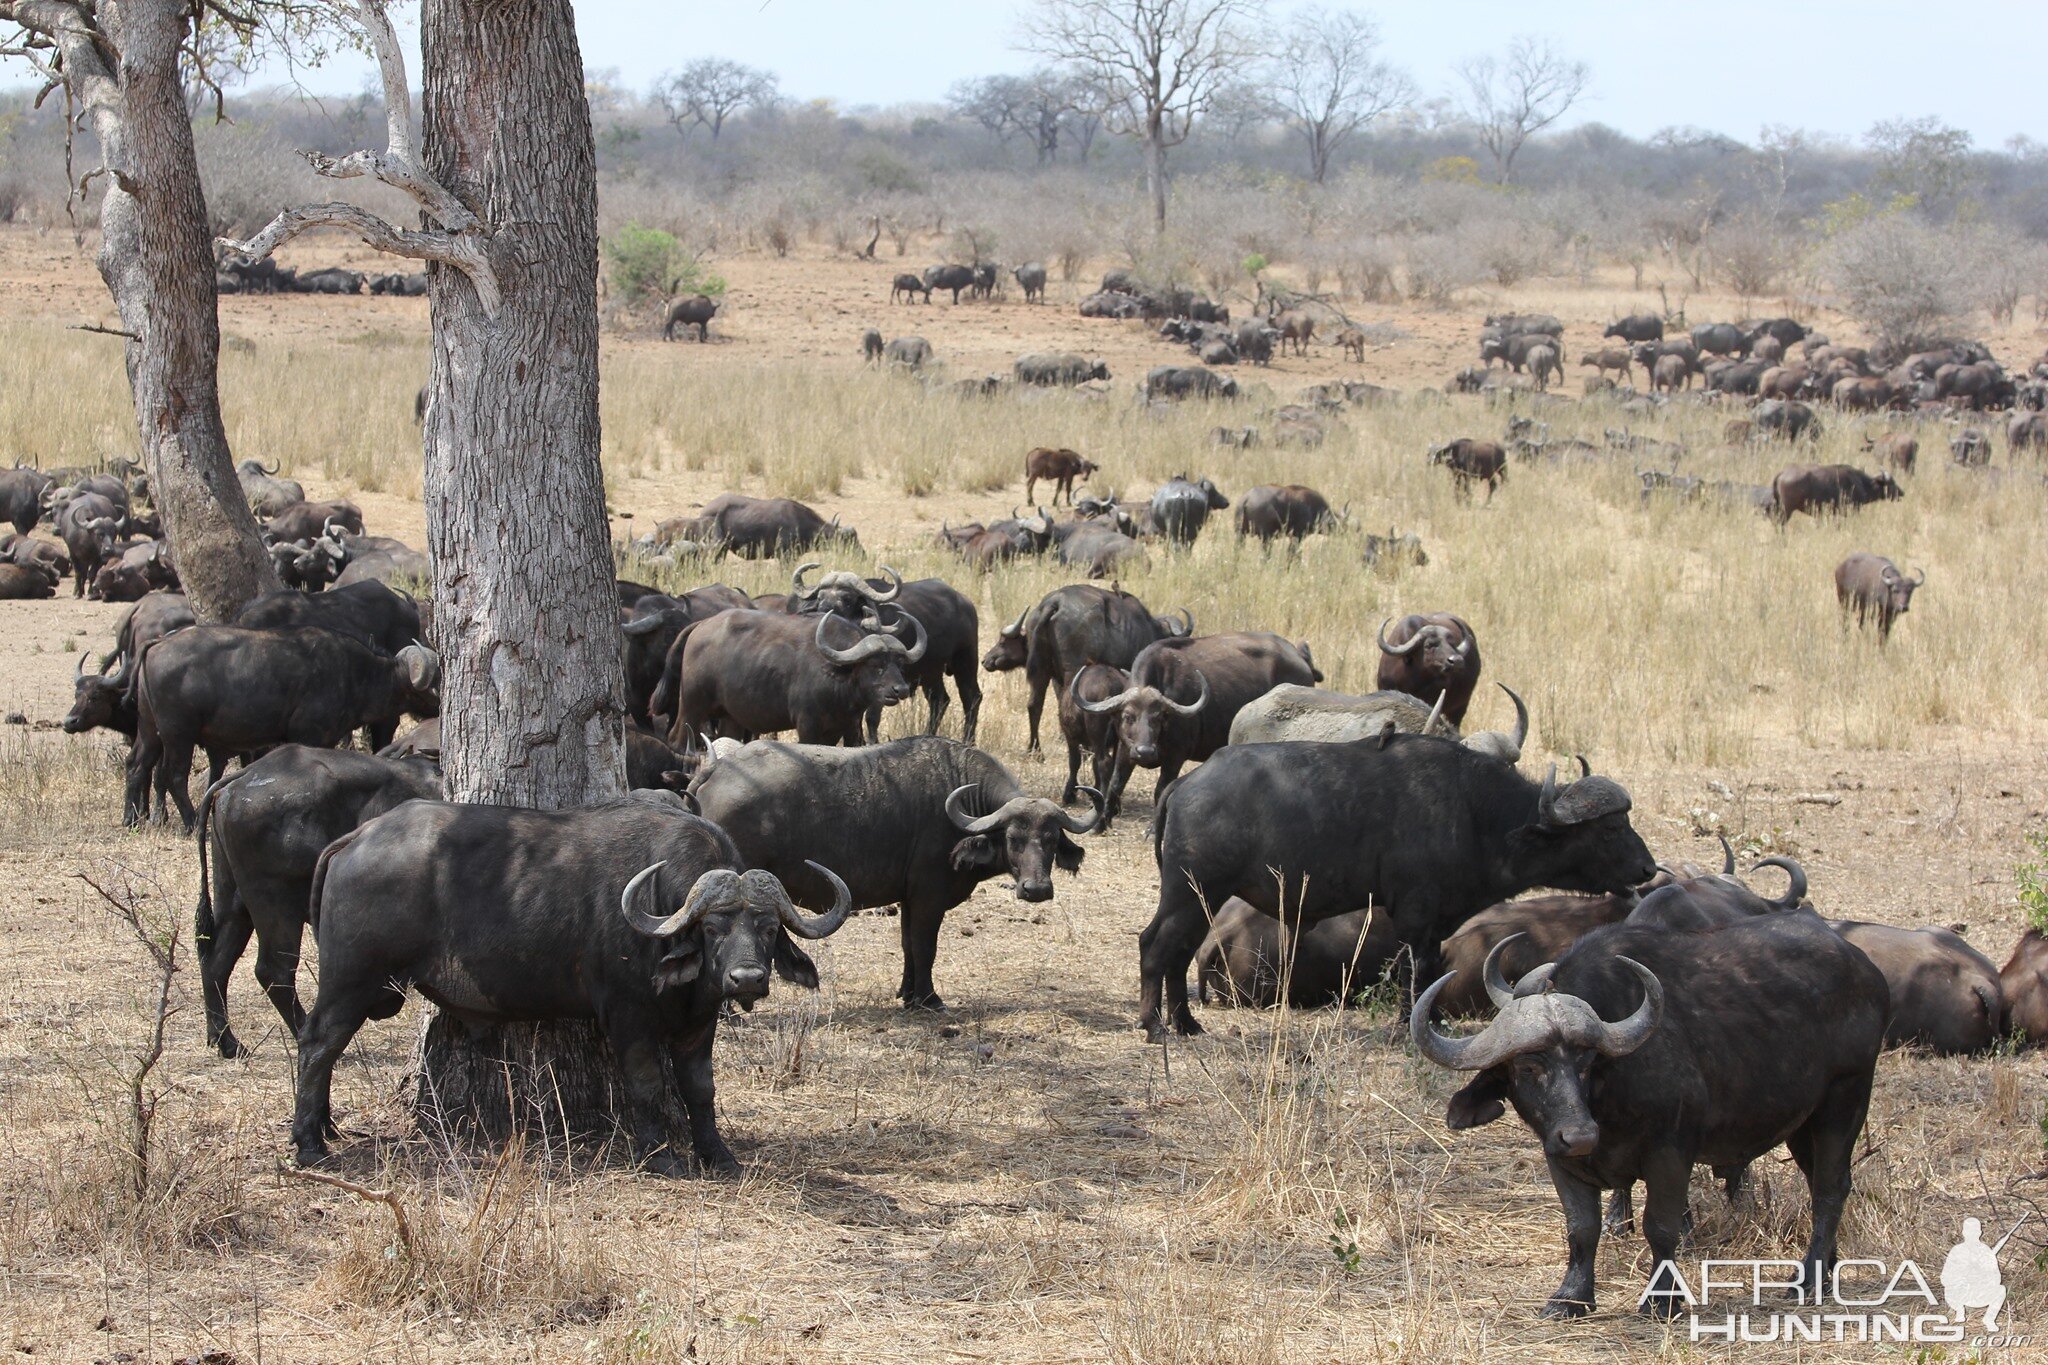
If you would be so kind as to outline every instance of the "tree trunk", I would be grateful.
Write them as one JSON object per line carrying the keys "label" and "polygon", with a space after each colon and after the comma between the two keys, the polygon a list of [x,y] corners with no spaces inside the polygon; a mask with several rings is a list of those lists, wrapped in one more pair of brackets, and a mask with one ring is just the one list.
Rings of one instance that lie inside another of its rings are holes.
{"label": "tree trunk", "polygon": [[1165,230],[1167,211],[1167,176],[1166,169],[1167,151],[1162,130],[1155,121],[1148,128],[1144,144],[1148,193],[1151,200],[1156,231],[1163,234]]}
{"label": "tree trunk", "polygon": [[[434,579],[434,643],[442,655],[442,761],[449,800],[545,808],[574,807],[624,794],[621,638],[600,458],[595,151],[570,0],[426,0],[422,13],[425,168],[491,227],[490,258],[504,296],[495,318],[487,315],[467,276],[438,266],[432,272],[433,347],[425,436],[425,496]],[[422,1040],[419,1106],[423,1127],[501,1137],[514,1125],[599,1132],[612,1124],[611,1096],[621,1093],[607,1048],[588,1024],[469,1029],[437,1017]]]}
{"label": "tree trunk", "polygon": [[202,621],[229,621],[251,598],[281,586],[236,478],[219,407],[217,380],[219,330],[207,215],[178,65],[178,52],[189,22],[190,7],[172,0],[130,0],[101,10],[116,21],[108,36],[120,56],[117,71],[107,68],[108,47],[80,38],[85,28],[70,29],[57,39],[70,84],[84,103],[107,171],[98,266],[131,339],[124,344],[142,452],[171,549],[194,611]]}

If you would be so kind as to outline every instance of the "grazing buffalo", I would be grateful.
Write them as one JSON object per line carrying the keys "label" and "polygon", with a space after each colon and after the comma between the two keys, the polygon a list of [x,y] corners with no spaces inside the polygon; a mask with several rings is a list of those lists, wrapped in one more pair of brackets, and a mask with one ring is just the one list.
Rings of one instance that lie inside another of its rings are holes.
{"label": "grazing buffalo", "polygon": [[980,883],[996,876],[1014,877],[1016,898],[1033,904],[1053,898],[1053,870],[1076,872],[1085,853],[1072,837],[1096,828],[1102,798],[1091,791],[1099,812],[1084,821],[1050,800],[1029,796],[1005,766],[981,750],[946,739],[924,736],[853,751],[776,743],[751,744],[709,767],[691,788],[701,812],[731,836],[745,862],[780,877],[798,903],[812,904],[829,891],[805,866],[822,857],[842,873],[853,904],[865,907],[899,904],[904,963],[898,995],[907,1009],[943,1009],[931,979],[938,938],[946,912],[967,900]]}
{"label": "grazing buffalo", "polygon": [[1187,1006],[1186,969],[1207,927],[1207,909],[1237,895],[1261,911],[1307,925],[1368,905],[1384,909],[1421,978],[1434,971],[1439,942],[1480,909],[1539,885],[1591,893],[1621,892],[1654,876],[1655,863],[1628,821],[1629,794],[1608,778],[1589,776],[1560,788],[1553,768],[1541,785],[1523,778],[1513,766],[1444,738],[1396,734],[1383,742],[1254,744],[1223,749],[1168,791],[1153,828],[1161,891],[1156,915],[1140,938],[1141,1022],[1152,1039],[1201,1032]]}
{"label": "grazing buffalo", "polygon": [[2018,1038],[2024,1046],[2048,1046],[2048,936],[2038,929],[2028,928],[2000,973],[2001,987],[2008,1011],[2000,1031]]}
{"label": "grazing buffalo", "polygon": [[292,1136],[301,1165],[320,1163],[334,1129],[329,1099],[332,1068],[365,1020],[394,1016],[411,988],[457,1019],[479,1022],[591,1019],[603,1029],[626,1084],[629,1131],[642,1162],[661,1175],[688,1171],[663,1120],[670,1067],[688,1114],[690,1147],[700,1167],[731,1173],[739,1167],[716,1127],[711,1057],[718,1018],[729,1002],[748,1009],[768,995],[770,968],[798,986],[816,988],[817,968],[789,937],[820,939],[838,930],[852,910],[851,896],[828,870],[817,869],[837,893],[825,915],[804,916],[772,875],[744,868],[731,839],[708,821],[633,799],[591,809],[545,811],[414,801],[378,817],[327,847],[316,868],[308,911],[320,945],[320,986],[301,1039]]}
{"label": "grazing buffalo", "polygon": [[229,1024],[225,997],[232,973],[253,932],[257,943],[255,977],[281,1017],[291,1038],[296,1039],[305,1017],[296,988],[296,973],[315,866],[326,846],[372,818],[412,799],[441,800],[442,784],[437,764],[424,760],[399,761],[340,750],[289,744],[275,748],[240,772],[211,786],[200,801],[197,834],[200,875],[194,943],[200,959],[208,1043],[227,1059],[246,1053]]}
{"label": "grazing buffalo", "polygon": [[56,542],[31,536],[17,536],[11,533],[0,533],[0,562],[6,562],[26,568],[40,568],[54,575],[56,581],[60,582],[71,573],[71,563],[64,546]]}
{"label": "grazing buffalo", "polygon": [[885,353],[884,339],[881,332],[874,328],[868,328],[862,333],[861,345],[864,361],[869,365],[878,365],[883,361]]}
{"label": "grazing buffalo", "polygon": [[1144,549],[1137,540],[1126,534],[1101,525],[1090,525],[1079,528],[1058,543],[1057,558],[1062,563],[1087,569],[1087,577],[1097,579],[1111,577],[1125,562],[1144,559]]}
{"label": "grazing buffalo", "polygon": [[933,360],[934,354],[933,349],[927,340],[918,336],[893,338],[884,349],[884,364],[895,368],[918,371]]}
{"label": "grazing buffalo", "polygon": [[1991,441],[1984,431],[1975,427],[1965,427],[1950,438],[1949,444],[1953,463],[1959,466],[1973,468],[1983,467],[1989,463],[1991,452]]}
{"label": "grazing buffalo", "polygon": [[1148,400],[1188,398],[1192,397],[1234,399],[1239,392],[1236,380],[1200,366],[1158,366],[1148,371],[1142,387],[1142,396]]}
{"label": "grazing buffalo", "polygon": [[834,615],[798,616],[756,609],[727,611],[688,627],[678,640],[676,711],[669,742],[681,746],[691,730],[743,739],[793,729],[802,743],[861,744],[864,717],[871,706],[891,706],[913,692],[904,669],[926,656],[924,627],[910,617],[916,644],[908,646],[891,634],[869,631]]}
{"label": "grazing buffalo", "polygon": [[1748,356],[1752,338],[1736,325],[1727,323],[1708,323],[1695,326],[1690,331],[1691,338],[1700,354]]}
{"label": "grazing buffalo", "polygon": [[1784,1141],[1808,1179],[1813,1230],[1800,1278],[1816,1299],[1834,1264],[1837,1233],[1884,1034],[1888,994],[1882,973],[1809,911],[1745,918],[1713,932],[1679,933],[1633,923],[1596,929],[1556,963],[1509,986],[1489,963],[1485,983],[1501,1013],[1477,1036],[1457,1040],[1438,1033],[1428,1021],[1444,977],[1416,1000],[1410,1032],[1422,1056],[1448,1069],[1480,1073],[1450,1103],[1446,1121],[1455,1130],[1490,1122],[1510,1103],[1540,1140],[1566,1222],[1570,1265],[1544,1316],[1577,1317],[1592,1311],[1601,1190],[1648,1185],[1644,1230],[1654,1270],[1641,1302],[1654,1315],[1670,1317],[1682,1308],[1672,1266],[1688,1222],[1688,1188],[1695,1165],[1736,1173]]}
{"label": "grazing buffalo", "polygon": [[1324,496],[1306,485],[1258,485],[1243,494],[1237,507],[1237,530],[1241,536],[1255,536],[1267,544],[1280,535],[1299,541],[1319,531],[1333,531],[1343,526],[1344,516],[1333,510]]}
{"label": "grazing buffalo", "polygon": [[1846,465],[1792,466],[1780,472],[1772,482],[1772,516],[1783,526],[1796,512],[1816,516],[1824,512],[1842,512],[1871,503],[1902,498],[1904,492],[1890,474],[1881,472],[1873,475]]}
{"label": "grazing buffalo", "polygon": [[1040,480],[1051,481],[1055,487],[1053,505],[1057,506],[1063,493],[1069,505],[1073,504],[1073,486],[1076,481],[1084,481],[1098,470],[1098,466],[1071,449],[1063,448],[1036,447],[1026,454],[1025,469],[1027,485],[1026,501],[1035,503],[1035,485]]}
{"label": "grazing buffalo", "polygon": [[1041,715],[1048,686],[1061,696],[1069,680],[1085,665],[1097,663],[1127,670],[1144,649],[1158,640],[1192,635],[1193,617],[1182,610],[1180,622],[1154,615],[1136,596],[1118,589],[1080,583],[1055,589],[999,632],[998,640],[981,662],[990,673],[1024,669],[1028,688],[1027,713],[1029,734],[1027,752],[1039,751]]}
{"label": "grazing buffalo", "polygon": [[25,536],[36,526],[43,514],[45,497],[55,486],[53,479],[32,468],[18,467],[0,472],[0,523],[11,523],[18,533]]}
{"label": "grazing buffalo", "polygon": [[1925,583],[1924,569],[1912,578],[1905,577],[1890,559],[1865,552],[1856,552],[1844,559],[1833,573],[1844,621],[1852,611],[1859,626],[1874,621],[1882,643],[1887,640],[1897,618],[1908,611],[1914,592]]}
{"label": "grazing buffalo", "polygon": [[1602,334],[1603,339],[1617,338],[1630,343],[1652,342],[1662,340],[1666,325],[1661,317],[1653,314],[1632,314],[1609,325]]}
{"label": "grazing buffalo", "polygon": [[[650,724],[657,713],[666,714],[668,707],[654,705],[657,694],[662,691],[669,669],[678,662],[672,648],[685,627],[729,610],[749,610],[756,604],[748,594],[723,584],[712,584],[685,592],[677,597],[657,594],[636,600],[621,626],[624,642],[624,665],[629,716],[638,721]],[[667,696],[673,696],[673,679],[667,679]]]}
{"label": "grazing buffalo", "polygon": [[1088,711],[1116,715],[1118,738],[1116,767],[1107,795],[1109,816],[1117,815],[1133,766],[1159,770],[1155,805],[1186,764],[1204,761],[1228,744],[1232,721],[1243,706],[1283,683],[1309,685],[1322,680],[1306,645],[1292,643],[1273,633],[1237,632],[1156,641],[1140,652],[1130,667],[1131,686],[1114,696],[1081,704]]}
{"label": "grazing buffalo", "polygon": [[1956,934],[1941,928],[1910,929],[1851,921],[1829,921],[1832,928],[1874,963],[1888,983],[1890,1004],[1884,1039],[1886,1047],[1917,1045],[1943,1055],[1966,1055],[1989,1051],[2005,1034],[2006,1003],[1997,966]]}
{"label": "grazing buffalo", "polygon": [[1282,1001],[1281,978],[1285,976],[1284,998],[1289,1006],[1303,1008],[1344,1003],[1375,984],[1398,955],[1401,946],[1385,916],[1360,910],[1325,919],[1297,935],[1280,921],[1233,897],[1222,906],[1194,958],[1198,998],[1204,1003],[1270,1008]]}
{"label": "grazing buffalo", "polygon": [[901,299],[908,301],[914,296],[921,295],[923,303],[930,303],[931,287],[914,273],[898,273],[893,279],[890,294],[890,302],[894,303]]}
{"label": "grazing buffalo", "polygon": [[1301,310],[1289,310],[1279,314],[1272,319],[1272,325],[1278,331],[1280,345],[1283,352],[1291,345],[1297,355],[1305,356],[1317,322],[1312,314]]}
{"label": "grazing buffalo", "polygon": [[99,573],[100,566],[115,555],[115,537],[121,522],[121,511],[106,497],[97,493],[81,493],[71,498],[56,515],[55,524],[71,562],[74,576],[74,597],[83,597],[88,583]]}
{"label": "grazing buffalo", "polygon": [[1455,727],[1461,725],[1480,674],[1481,660],[1473,630],[1460,618],[1449,613],[1410,614],[1395,621],[1383,621],[1377,640],[1381,651],[1376,684],[1379,689],[1407,693],[1429,704],[1443,697],[1445,718]]}
{"label": "grazing buffalo", "polygon": [[264,525],[262,534],[266,543],[291,542],[310,543],[336,528],[358,535],[364,534],[364,523],[361,511],[352,502],[339,500],[323,502],[301,502],[290,505]]}
{"label": "grazing buffalo", "polygon": [[1033,353],[1021,357],[1013,363],[1013,374],[1017,384],[1038,387],[1071,387],[1096,380],[1107,381],[1111,376],[1105,363],[1073,353]]}
{"label": "grazing buffalo", "polygon": [[[927,734],[936,734],[950,702],[944,685],[949,676],[959,694],[963,715],[963,738],[969,745],[975,741],[981,696],[977,672],[979,615],[972,601],[941,579],[906,581],[883,565],[884,578],[865,579],[847,572],[830,573],[814,587],[807,587],[802,579],[815,565],[806,564],[796,571],[784,608],[791,613],[830,613],[871,630],[879,630],[901,637],[908,634],[913,617],[925,634],[927,647],[921,660],[904,660],[905,679],[924,693],[928,704]],[[871,706],[865,718],[869,743],[877,740],[881,708]]]}
{"label": "grazing buffalo", "polygon": [[1208,477],[1193,482],[1183,473],[1161,485],[1151,500],[1152,523],[1161,535],[1176,544],[1191,545],[1196,539],[1212,511],[1229,509],[1231,503]]}
{"label": "grazing buffalo", "polygon": [[700,520],[705,537],[742,558],[763,558],[810,549],[822,543],[836,543],[836,548],[856,554],[861,553],[858,540],[853,531],[842,528],[836,516],[829,522],[807,505],[788,498],[758,498],[729,492],[716,497],[704,505]]}
{"label": "grazing buffalo", "polygon": [[289,742],[332,748],[357,729],[368,729],[373,750],[388,744],[402,715],[438,715],[439,659],[423,646],[409,645],[391,658],[353,639],[324,629],[254,630],[236,626],[206,625],[179,631],[160,640],[140,660],[135,671],[137,736],[128,761],[124,824],[139,825],[145,814],[152,783],[175,802],[189,834],[196,818],[188,790],[194,748],[205,747],[209,760],[209,785],[218,781],[229,759]]}
{"label": "grazing buffalo", "polygon": [[670,302],[666,311],[663,328],[664,340],[673,341],[678,327],[686,331],[692,327],[696,327],[700,343],[708,343],[708,326],[719,309],[719,302],[702,293]]}
{"label": "grazing buffalo", "polygon": [[1015,268],[1011,273],[1023,291],[1027,303],[1037,302],[1042,303],[1048,278],[1047,268],[1041,263],[1030,262]]}
{"label": "grazing buffalo", "polygon": [[1498,485],[1505,481],[1507,460],[1505,451],[1499,443],[1468,438],[1460,438],[1430,449],[1428,453],[1430,463],[1447,466],[1452,473],[1457,491],[1462,496],[1469,498],[1473,482],[1484,482],[1488,489],[1487,502],[1491,501]]}
{"label": "grazing buffalo", "polygon": [[922,281],[929,291],[946,291],[951,294],[952,302],[957,306],[961,290],[973,290],[976,283],[976,271],[970,266],[954,264],[945,264],[929,268],[924,272]]}
{"label": "grazing buffalo", "polygon": [[257,459],[244,459],[236,465],[237,480],[252,511],[258,517],[267,519],[279,516],[289,508],[305,501],[304,486],[297,480],[278,477],[278,468],[265,468]]}

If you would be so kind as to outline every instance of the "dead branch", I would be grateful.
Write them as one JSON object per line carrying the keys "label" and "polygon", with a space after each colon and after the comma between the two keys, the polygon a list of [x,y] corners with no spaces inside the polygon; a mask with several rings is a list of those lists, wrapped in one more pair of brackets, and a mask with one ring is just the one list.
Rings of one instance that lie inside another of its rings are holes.
{"label": "dead branch", "polygon": [[106,327],[96,324],[73,324],[67,329],[98,334],[116,336],[139,342],[143,339],[137,334],[123,329]]}
{"label": "dead branch", "polygon": [[409,1260],[417,1263],[420,1259],[409,1219],[402,1202],[393,1191],[376,1189],[332,1174],[309,1168],[280,1163],[280,1170],[291,1176],[336,1188],[369,1202],[381,1203],[391,1211],[401,1245]]}
{"label": "dead branch", "polygon": [[242,260],[259,260],[306,231],[335,226],[351,232],[366,244],[385,253],[452,266],[469,278],[488,317],[497,315],[502,296],[488,254],[489,228],[445,187],[422,169],[417,157],[412,108],[403,54],[382,0],[353,0],[350,10],[363,29],[380,67],[387,115],[387,148],[381,153],[366,149],[336,159],[311,150],[300,153],[315,172],[329,179],[373,178],[409,196],[439,228],[403,230],[360,208],[338,202],[285,209],[260,232],[245,241],[217,238],[219,247]]}
{"label": "dead branch", "polygon": [[[150,1090],[149,1079],[164,1055],[168,1022],[179,1011],[170,999],[177,966],[179,922],[172,916],[166,935],[160,940],[142,918],[141,902],[152,894],[163,901],[162,888],[149,878],[117,864],[109,864],[120,872],[123,884],[113,889],[83,870],[75,875],[101,896],[116,919],[127,927],[157,967],[157,989],[150,1032],[124,1079],[129,1107],[128,1157],[132,1197],[139,1204],[148,1198],[150,1178],[150,1146],[153,1126],[163,1092]],[[137,882],[147,883],[151,889],[138,889]]]}

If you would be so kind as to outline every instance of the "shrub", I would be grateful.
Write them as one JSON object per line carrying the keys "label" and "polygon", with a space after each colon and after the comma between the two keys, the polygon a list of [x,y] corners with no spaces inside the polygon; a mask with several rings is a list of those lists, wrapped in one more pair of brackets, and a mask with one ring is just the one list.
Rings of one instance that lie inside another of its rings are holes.
{"label": "shrub", "polygon": [[719,297],[727,290],[723,278],[704,271],[701,260],[685,252],[674,234],[630,222],[603,243],[612,300],[627,306],[657,300],[671,294],[706,294]]}
{"label": "shrub", "polygon": [[2036,831],[2025,836],[2036,857],[2017,864],[2014,872],[2018,899],[2025,923],[2030,928],[2048,934],[2048,831]]}
{"label": "shrub", "polygon": [[1958,249],[1953,238],[1906,214],[1886,214],[1871,218],[1840,233],[1828,243],[1822,269],[1842,298],[1843,310],[1869,330],[1883,347],[1895,349],[1958,331],[1969,314],[1978,287],[1969,253]]}

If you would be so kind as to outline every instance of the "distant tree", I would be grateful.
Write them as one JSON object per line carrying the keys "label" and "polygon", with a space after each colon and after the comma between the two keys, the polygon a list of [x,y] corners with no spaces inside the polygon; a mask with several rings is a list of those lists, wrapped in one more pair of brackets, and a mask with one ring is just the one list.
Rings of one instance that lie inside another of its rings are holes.
{"label": "distant tree", "polygon": [[1587,64],[1563,56],[1548,39],[1521,34],[1512,40],[1503,59],[1487,56],[1467,60],[1456,68],[1467,90],[1465,112],[1495,164],[1497,183],[1508,184],[1516,157],[1533,135],[1555,123],[1580,99],[1591,77]]}
{"label": "distant tree", "polygon": [[1876,123],[1865,136],[1865,143],[1879,159],[1874,184],[1879,189],[1913,196],[1920,206],[1931,211],[1952,208],[1973,185],[1977,177],[1971,162],[1972,137],[1967,131],[1942,124],[1930,116],[1908,120],[1889,120]]}
{"label": "distant tree", "polygon": [[1975,260],[1946,233],[1909,212],[1878,213],[1834,236],[1828,243],[1821,268],[1842,298],[1843,311],[1867,328],[1877,341],[1894,352],[1956,332],[1969,315],[1978,288]]}
{"label": "distant tree", "polygon": [[1037,0],[1024,23],[1024,48],[1073,68],[1107,96],[1110,127],[1142,142],[1155,232],[1166,230],[1167,150],[1185,141],[1195,121],[1209,109],[1219,89],[1262,54],[1255,26],[1263,11],[1263,0]]}
{"label": "distant tree", "polygon": [[1367,14],[1311,8],[1297,13],[1282,36],[1279,48],[1263,77],[1275,111],[1301,135],[1307,145],[1311,181],[1324,182],[1332,155],[1351,134],[1415,98],[1415,85],[1403,71],[1374,57],[1381,43],[1377,25]]}
{"label": "distant tree", "polygon": [[709,57],[695,59],[676,72],[660,79],[654,87],[653,98],[680,133],[687,137],[696,126],[708,127],[715,142],[725,122],[741,109],[771,104],[777,96],[777,78],[772,74],[725,58]]}

